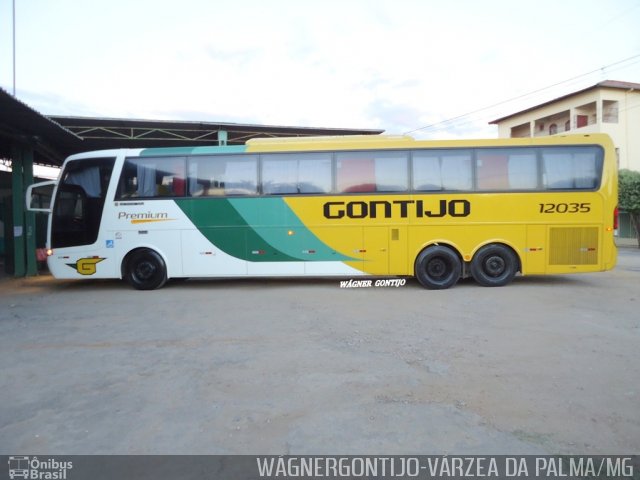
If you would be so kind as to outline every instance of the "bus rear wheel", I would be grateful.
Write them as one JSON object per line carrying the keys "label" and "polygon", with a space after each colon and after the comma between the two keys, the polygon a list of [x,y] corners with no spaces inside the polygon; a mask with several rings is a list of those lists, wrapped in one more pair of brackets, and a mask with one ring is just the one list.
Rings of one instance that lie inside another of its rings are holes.
{"label": "bus rear wheel", "polygon": [[516,255],[511,248],[501,244],[491,244],[483,247],[476,253],[472,260],[470,270],[472,276],[479,285],[491,287],[503,286],[511,282],[518,270],[518,263]]}
{"label": "bus rear wheel", "polygon": [[459,256],[451,249],[443,246],[435,245],[427,248],[420,253],[415,262],[415,275],[419,282],[425,287],[429,289],[446,289],[456,284],[461,275],[462,270],[462,266]]}
{"label": "bus rear wheel", "polygon": [[135,250],[128,255],[125,262],[124,271],[124,275],[127,281],[135,288],[139,290],[153,290],[161,287],[166,283],[167,279],[166,265],[162,257],[155,251],[147,248]]}

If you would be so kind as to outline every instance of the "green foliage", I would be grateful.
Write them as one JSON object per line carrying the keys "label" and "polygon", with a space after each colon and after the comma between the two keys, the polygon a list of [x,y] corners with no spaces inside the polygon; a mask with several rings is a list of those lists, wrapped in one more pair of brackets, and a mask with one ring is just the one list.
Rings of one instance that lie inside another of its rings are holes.
{"label": "green foliage", "polygon": [[624,211],[629,212],[634,227],[636,231],[636,235],[638,242],[638,246],[640,249],[640,172],[624,169],[619,171],[619,208]]}
{"label": "green foliage", "polygon": [[619,171],[619,207],[620,209],[636,215],[640,214],[640,172],[624,169]]}

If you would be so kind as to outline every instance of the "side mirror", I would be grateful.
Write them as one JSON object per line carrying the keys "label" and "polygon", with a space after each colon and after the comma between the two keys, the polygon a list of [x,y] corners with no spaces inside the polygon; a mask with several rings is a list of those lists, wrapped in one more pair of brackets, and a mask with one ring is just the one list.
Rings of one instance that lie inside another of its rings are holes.
{"label": "side mirror", "polygon": [[45,213],[51,213],[51,203],[53,196],[53,191],[58,181],[47,181],[31,185],[27,188],[26,195],[26,208],[28,211]]}

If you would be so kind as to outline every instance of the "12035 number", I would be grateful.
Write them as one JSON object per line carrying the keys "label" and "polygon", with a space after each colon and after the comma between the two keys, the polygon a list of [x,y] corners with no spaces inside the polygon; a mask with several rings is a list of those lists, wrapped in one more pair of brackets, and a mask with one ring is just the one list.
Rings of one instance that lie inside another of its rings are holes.
{"label": "12035 number", "polygon": [[586,213],[590,212],[591,208],[591,203],[542,203],[538,205],[540,206],[539,213]]}

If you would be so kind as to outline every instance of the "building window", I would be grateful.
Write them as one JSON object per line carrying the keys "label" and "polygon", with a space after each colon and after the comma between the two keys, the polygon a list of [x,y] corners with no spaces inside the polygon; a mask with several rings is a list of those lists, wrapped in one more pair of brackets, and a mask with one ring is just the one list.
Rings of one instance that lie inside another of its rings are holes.
{"label": "building window", "polygon": [[567,120],[565,123],[564,128],[565,132],[570,130],[571,129],[570,124],[570,120]]}
{"label": "building window", "polygon": [[511,137],[513,138],[517,138],[530,137],[531,135],[531,128],[528,122],[511,128]]}
{"label": "building window", "polygon": [[597,102],[593,102],[580,106],[575,109],[576,119],[576,128],[580,128],[585,127],[589,125],[597,123]]}
{"label": "building window", "polygon": [[557,124],[554,123],[549,126],[549,135],[553,135],[557,134]]}
{"label": "building window", "polygon": [[618,123],[618,101],[604,100],[603,103],[603,122],[608,123]]}
{"label": "building window", "polygon": [[576,122],[577,128],[581,128],[587,126],[588,124],[588,115],[577,115],[576,120]]}

